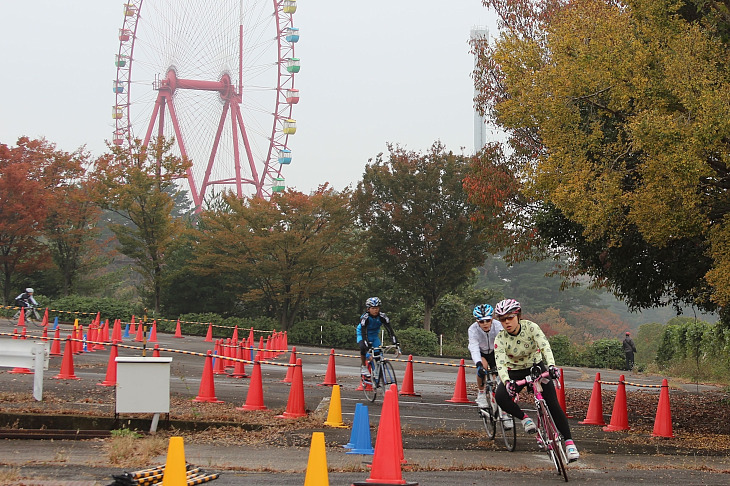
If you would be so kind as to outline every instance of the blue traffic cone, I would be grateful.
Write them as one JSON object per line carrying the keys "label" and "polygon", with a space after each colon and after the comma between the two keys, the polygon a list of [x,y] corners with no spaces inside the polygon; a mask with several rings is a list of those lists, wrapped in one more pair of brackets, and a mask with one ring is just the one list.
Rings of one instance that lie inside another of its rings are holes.
{"label": "blue traffic cone", "polygon": [[126,323],[125,330],[123,334],[123,338],[129,338],[130,336],[130,323]]}
{"label": "blue traffic cone", "polygon": [[352,448],[345,453],[350,454],[357,454],[374,455],[374,449],[372,444],[369,421],[368,408],[366,405],[362,405],[360,409],[360,414],[362,417],[358,420],[356,407],[356,415],[353,422],[353,431],[355,439]]}
{"label": "blue traffic cone", "polygon": [[355,447],[356,432],[359,427],[359,423],[362,417],[362,412],[361,414],[360,408],[364,405],[361,403],[357,403],[356,405],[350,438],[348,443],[342,446],[344,448],[351,449]]}
{"label": "blue traffic cone", "polygon": [[58,329],[59,322],[58,321],[58,316],[54,317],[54,323],[53,330],[56,331],[54,330]]}

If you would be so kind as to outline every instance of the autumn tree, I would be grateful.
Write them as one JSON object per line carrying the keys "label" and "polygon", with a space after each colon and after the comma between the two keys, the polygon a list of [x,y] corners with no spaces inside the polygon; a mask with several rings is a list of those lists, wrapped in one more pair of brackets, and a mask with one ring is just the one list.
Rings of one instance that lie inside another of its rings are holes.
{"label": "autumn tree", "polygon": [[111,224],[110,227],[119,242],[121,253],[131,258],[136,263],[136,271],[143,277],[145,286],[151,296],[155,312],[159,311],[161,290],[169,247],[182,229],[182,220],[173,217],[174,199],[179,190],[176,182],[183,177],[190,163],[170,153],[172,142],[161,138],[152,141],[146,148],[138,140],[131,149],[110,145],[111,152],[95,160],[94,177],[97,182],[94,188],[95,198],[103,208],[111,210],[123,218],[125,224]]}
{"label": "autumn tree", "polygon": [[272,196],[271,200],[256,197],[239,199],[230,194],[223,198],[226,207],[202,212],[200,220],[198,242],[194,250],[196,257],[195,263],[201,273],[221,276],[221,283],[235,288],[245,306],[262,301],[271,314],[277,317],[283,330],[289,329],[303,306],[309,299],[350,285],[363,270],[361,266],[361,237],[354,232],[353,215],[349,205],[350,192],[337,192],[323,185],[310,196],[291,190]]}
{"label": "autumn tree", "polygon": [[28,167],[32,164],[32,158],[26,149],[26,140],[20,140],[17,147],[10,147],[0,143],[0,266],[2,273],[2,283],[3,299],[6,304],[19,292],[14,286],[19,275],[26,275],[42,267],[47,260],[47,254],[43,245],[40,241],[43,223],[47,213],[45,194],[41,183],[29,177]]}
{"label": "autumn tree", "polygon": [[358,211],[360,224],[367,232],[368,249],[382,271],[388,274],[403,288],[423,300],[425,308],[423,328],[430,331],[432,310],[443,295],[454,290],[467,279],[474,268],[482,264],[486,258],[487,240],[480,237],[480,230],[469,220],[474,208],[467,200],[463,185],[468,166],[466,157],[447,152],[443,145],[435,143],[427,153],[410,152],[396,146],[389,146],[387,159],[380,154],[366,166],[362,181],[358,183],[354,201]]}
{"label": "autumn tree", "polygon": [[[507,215],[512,238],[529,254],[570,253],[574,273],[587,273],[638,309],[672,303],[710,310],[730,303],[730,221],[728,211],[730,129],[727,31],[730,22],[725,3],[711,1],[631,0],[620,2],[605,0],[483,0],[500,18],[501,36],[492,44],[479,40],[473,44],[479,60],[474,75],[478,93],[475,105],[509,134],[509,156],[494,152],[481,169],[486,176],[473,181],[470,193],[483,209],[523,207]],[[512,173],[517,189],[489,200],[495,174]]]}

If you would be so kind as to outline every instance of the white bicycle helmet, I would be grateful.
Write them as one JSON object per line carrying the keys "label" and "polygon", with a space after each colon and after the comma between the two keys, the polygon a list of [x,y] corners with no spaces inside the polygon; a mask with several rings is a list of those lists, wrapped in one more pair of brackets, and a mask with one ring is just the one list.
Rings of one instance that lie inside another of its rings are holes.
{"label": "white bicycle helmet", "polygon": [[497,303],[495,308],[495,312],[499,317],[504,316],[508,314],[519,312],[521,311],[521,306],[519,302],[514,299],[506,299]]}
{"label": "white bicycle helmet", "polygon": [[27,293],[34,293],[34,289],[32,288],[26,288],[25,291]]}

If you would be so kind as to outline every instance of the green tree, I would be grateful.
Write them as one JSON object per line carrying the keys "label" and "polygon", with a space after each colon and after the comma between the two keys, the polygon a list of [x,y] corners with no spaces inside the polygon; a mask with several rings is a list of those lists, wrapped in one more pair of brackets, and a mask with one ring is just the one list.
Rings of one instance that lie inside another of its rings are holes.
{"label": "green tree", "polygon": [[169,152],[173,143],[160,138],[143,147],[140,140],[130,149],[110,145],[111,153],[101,157],[95,161],[94,177],[97,182],[94,192],[96,199],[103,208],[111,210],[123,218],[125,224],[111,224],[110,228],[119,242],[120,252],[134,261],[136,271],[143,277],[144,285],[150,296],[155,312],[159,312],[161,291],[168,251],[175,239],[182,230],[182,220],[173,218],[174,197],[177,192],[177,181],[183,177],[190,164]]}
{"label": "green tree", "polygon": [[310,196],[292,190],[276,195],[269,201],[259,198],[236,199],[232,194],[223,197],[228,210],[205,211],[201,214],[200,231],[195,252],[198,271],[204,274],[214,273],[225,277],[246,306],[254,302],[262,302],[267,313],[277,317],[283,330],[290,328],[295,318],[309,299],[315,296],[320,297],[330,291],[347,287],[352,281],[360,278],[362,256],[360,238],[354,230],[354,216],[348,203],[351,194],[346,191],[339,193],[323,185]]}
{"label": "green tree", "polygon": [[[476,42],[473,49],[480,55],[474,78],[478,89],[477,106],[508,133],[511,151],[508,158],[495,151],[481,170],[482,174],[511,173],[518,188],[491,200],[478,198],[483,209],[521,207],[525,211],[512,213],[514,223],[509,226],[518,247],[540,255],[570,251],[574,255],[572,273],[586,273],[605,284],[635,308],[659,306],[671,301],[677,306],[694,304],[705,311],[730,303],[730,262],[727,188],[730,184],[730,119],[726,95],[730,92],[727,7],[719,2],[658,0],[632,0],[621,2],[594,0],[532,2],[528,1],[484,0],[499,16],[503,34],[494,44]],[[481,176],[476,194],[489,193],[494,180]]]}
{"label": "green tree", "polygon": [[468,166],[466,158],[446,151],[445,147],[437,142],[424,154],[407,151],[399,147],[390,146],[387,161],[381,154],[367,165],[362,181],[358,183],[354,199],[359,215],[359,222],[366,231],[369,252],[380,264],[382,271],[389,274],[402,287],[423,300],[425,308],[423,328],[430,331],[432,312],[439,299],[448,292],[453,291],[467,279],[474,268],[482,264],[486,257],[487,242],[470,218],[474,208],[467,200],[463,185]]}

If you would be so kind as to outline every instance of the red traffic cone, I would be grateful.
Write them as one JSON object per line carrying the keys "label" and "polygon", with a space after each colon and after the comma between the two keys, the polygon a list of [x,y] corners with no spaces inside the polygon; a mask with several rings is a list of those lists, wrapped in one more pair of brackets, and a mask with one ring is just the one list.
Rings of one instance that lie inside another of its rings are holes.
{"label": "red traffic cone", "polygon": [[116,341],[121,342],[122,340],[121,323],[120,319],[115,319],[113,326],[113,328],[111,338],[113,344]]}
{"label": "red traffic cone", "polygon": [[160,357],[160,353],[159,344],[155,344],[153,350],[153,357]]}
{"label": "red traffic cone", "polygon": [[562,368],[560,368],[560,372],[559,385],[557,392],[558,401],[561,407],[567,418],[573,418],[573,416],[567,413],[567,408],[565,394],[564,374]]}
{"label": "red traffic cone", "polygon": [[465,360],[461,358],[454,393],[451,399],[445,400],[453,403],[475,403],[467,398],[466,386],[465,369]]}
{"label": "red traffic cone", "polygon": [[297,359],[291,388],[290,389],[286,411],[282,415],[278,415],[279,418],[298,418],[307,416],[305,405],[303,381],[302,363],[301,359]]}
{"label": "red traffic cone", "polygon": [[47,341],[48,339],[48,334],[47,323],[43,328],[43,330],[41,338],[42,341]]}
{"label": "red traffic cone", "polygon": [[296,357],[296,347],[293,347],[290,358],[289,365],[287,369],[286,377],[281,382],[287,383],[291,383],[297,358]]}
{"label": "red traffic cone", "polygon": [[235,356],[237,360],[234,365],[234,369],[230,376],[236,378],[244,378],[249,376],[245,373],[244,359],[244,354],[242,344],[236,347],[237,351]]}
{"label": "red traffic cone", "polygon": [[252,376],[245,403],[243,407],[237,407],[237,410],[244,410],[248,411],[255,410],[266,410],[263,400],[263,391],[262,376],[260,363],[258,360],[254,362]]}
{"label": "red traffic cone", "polygon": [[149,342],[157,342],[157,329],[156,318],[153,322],[150,334]]}
{"label": "red traffic cone", "polygon": [[107,372],[104,381],[100,383],[97,383],[97,385],[104,386],[116,386],[117,378],[117,367],[116,358],[118,355],[118,351],[117,342],[119,341],[114,341],[111,347],[108,364]]}
{"label": "red traffic cone", "polygon": [[238,327],[239,326],[235,325],[231,340],[236,346],[238,343]]}
{"label": "red traffic cone", "polygon": [[337,381],[335,363],[335,350],[331,349],[329,360],[324,382],[319,384],[321,386],[329,386],[338,385]]}
{"label": "red traffic cone", "polygon": [[17,325],[19,327],[24,327],[25,325],[25,314],[24,309],[22,306],[20,309],[20,313]]}
{"label": "red traffic cone", "polygon": [[173,337],[176,338],[183,338],[181,331],[181,324],[179,319],[177,319],[176,328],[175,333]]}
{"label": "red traffic cone", "polygon": [[415,393],[414,389],[413,374],[413,359],[412,355],[409,355],[405,373],[401,387],[400,395],[411,396],[420,396],[420,394]]}
{"label": "red traffic cone", "polygon": [[222,345],[222,338],[216,341],[214,356],[215,363],[213,367],[213,373],[219,375],[226,374],[225,370],[224,361],[224,353]]}
{"label": "red traffic cone", "polygon": [[402,439],[402,429],[401,425],[399,408],[398,393],[397,387],[395,384],[391,384],[389,389],[393,392],[394,400],[394,412],[396,428],[395,443],[397,453],[400,458],[401,464],[405,464],[408,462],[405,460]]}
{"label": "red traffic cone", "polygon": [[50,356],[60,356],[62,355],[60,347],[60,327],[56,327],[50,351]]}
{"label": "red traffic cone", "polygon": [[217,399],[215,393],[215,388],[212,364],[212,354],[210,350],[208,350],[206,355],[204,367],[198,394],[193,401],[198,402],[223,403],[222,401]]}
{"label": "red traffic cone", "polygon": [[599,425],[603,426],[606,425],[603,416],[603,412],[600,377],[600,373],[596,373],[592,394],[589,402],[589,406],[585,420],[580,422],[580,424],[591,425]]}
{"label": "red traffic cone", "polygon": [[672,422],[669,397],[668,385],[668,381],[664,379],[661,386],[660,396],[652,435],[656,437],[663,437],[670,438],[674,437],[672,430]]}
{"label": "red traffic cone", "polygon": [[48,308],[45,308],[45,310],[41,325],[44,327],[47,327],[49,322],[49,313]]}
{"label": "red traffic cone", "polygon": [[628,420],[627,401],[625,385],[624,381],[625,379],[624,375],[620,375],[619,382],[615,399],[613,410],[611,417],[610,424],[602,429],[605,431],[618,431],[629,430]]}
{"label": "red traffic cone", "polygon": [[54,376],[54,379],[71,379],[78,380],[74,372],[73,355],[73,345],[70,337],[67,337],[64,349],[63,359],[59,375]]}
{"label": "red traffic cone", "polygon": [[206,336],[204,342],[211,342],[213,341],[212,336],[212,323],[209,323],[209,325]]}
{"label": "red traffic cone", "polygon": [[138,325],[136,334],[135,339],[136,342],[143,342],[144,340],[144,327],[142,322],[141,321]]}
{"label": "red traffic cone", "polygon": [[397,398],[397,393],[392,388],[385,391],[384,400],[379,423],[370,476],[365,482],[354,482],[352,486],[363,486],[400,485],[417,486],[419,483],[406,482],[402,477],[400,453],[397,449],[397,435],[400,434],[400,429],[396,430],[397,425],[395,416],[397,406],[394,402]]}
{"label": "red traffic cone", "polygon": [[130,325],[129,333],[132,335],[136,334],[135,320],[135,316],[133,315],[132,314]]}

